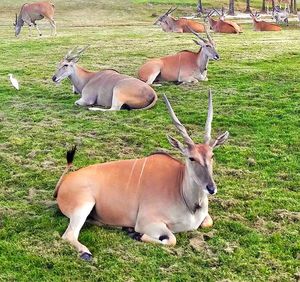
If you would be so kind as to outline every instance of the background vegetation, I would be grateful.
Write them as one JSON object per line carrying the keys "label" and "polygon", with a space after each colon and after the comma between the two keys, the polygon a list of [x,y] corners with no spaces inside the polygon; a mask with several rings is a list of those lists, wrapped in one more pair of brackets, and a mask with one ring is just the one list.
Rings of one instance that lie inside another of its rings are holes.
{"label": "background vegetation", "polygon": [[[160,98],[155,108],[148,111],[127,111],[104,113],[94,113],[73,105],[78,96],[73,95],[68,80],[57,86],[50,81],[57,64],[69,48],[78,45],[92,44],[79,63],[91,70],[113,68],[130,75],[136,75],[138,67],[147,59],[174,53],[183,49],[198,50],[190,34],[166,34],[153,25],[152,13],[160,13],[168,8],[170,4],[160,0],[158,6],[124,1],[82,1],[55,1],[58,37],[49,37],[49,26],[45,21],[39,25],[45,36],[27,38],[28,29],[24,27],[20,38],[16,39],[11,25],[22,1],[5,0],[0,3],[0,100],[0,280],[7,281],[146,281],[293,281],[299,278],[299,222],[300,218],[299,173],[299,80],[300,36],[299,23],[294,22],[279,33],[265,33],[253,32],[250,22],[243,24],[244,33],[240,35],[213,34],[221,60],[209,64],[209,81],[187,86],[178,86],[168,83],[156,89]],[[76,168],[99,162],[142,157],[159,148],[169,149],[175,155],[165,137],[167,133],[178,137],[171,123],[161,97],[164,92],[169,98],[176,112],[195,140],[201,143],[207,107],[207,91],[211,87],[213,91],[215,112],[213,130],[215,135],[228,129],[231,135],[229,142],[216,152],[215,177],[219,187],[219,193],[210,199],[210,211],[215,221],[213,229],[177,234],[178,246],[170,248],[133,241],[118,229],[97,227],[85,224],[79,239],[90,248],[94,256],[93,263],[80,261],[75,250],[60,239],[68,223],[68,219],[61,215],[52,199],[53,189],[65,165],[65,151],[76,142],[79,148],[75,161]],[[7,73],[12,73],[20,80],[21,90],[17,92],[10,86]],[[191,2],[184,1],[176,13],[193,13]]]}

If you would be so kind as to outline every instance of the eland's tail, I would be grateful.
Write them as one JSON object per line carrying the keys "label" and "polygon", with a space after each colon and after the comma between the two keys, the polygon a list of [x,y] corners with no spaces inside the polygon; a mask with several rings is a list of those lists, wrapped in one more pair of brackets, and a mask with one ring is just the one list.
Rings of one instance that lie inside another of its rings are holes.
{"label": "eland's tail", "polygon": [[76,144],[72,149],[68,151],[66,157],[67,161],[67,165],[60,178],[56,185],[54,192],[53,197],[56,198],[59,190],[59,188],[62,183],[65,176],[69,171],[73,164],[73,160],[76,152]]}

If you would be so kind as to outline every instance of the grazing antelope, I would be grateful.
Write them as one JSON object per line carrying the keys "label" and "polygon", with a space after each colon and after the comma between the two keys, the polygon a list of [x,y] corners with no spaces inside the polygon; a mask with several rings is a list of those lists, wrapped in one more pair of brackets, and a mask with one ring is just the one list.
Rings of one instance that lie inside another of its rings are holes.
{"label": "grazing antelope", "polygon": [[251,11],[250,13],[251,18],[252,16],[254,29],[256,31],[281,31],[281,27],[275,24],[266,22],[267,21],[258,21],[257,18],[258,15],[256,11],[255,16]]}
{"label": "grazing antelope", "polygon": [[88,46],[83,48],[75,48],[69,51],[62,61],[60,63],[52,79],[56,84],[68,77],[72,82],[74,92],[80,94],[81,98],[75,102],[76,105],[83,106],[89,106],[98,105],[110,109],[106,109],[95,107],[89,108],[89,110],[108,111],[124,109],[148,109],[154,106],[157,100],[157,96],[154,90],[150,86],[136,78],[121,74],[116,71],[111,69],[94,72],[88,71],[76,64],[77,63],[81,55]]}
{"label": "grazing antelope", "polygon": [[240,26],[235,23],[222,20],[223,19],[215,20],[212,17],[213,13],[214,15],[214,10],[213,10],[209,12],[205,18],[208,20],[210,27],[214,32],[221,33],[237,33],[237,34],[241,32],[241,30]]}
{"label": "grazing antelope", "polygon": [[200,40],[194,42],[201,47],[198,52],[186,51],[182,51],[176,54],[156,59],[152,59],[146,62],[140,69],[137,76],[143,81],[144,81],[148,84],[152,84],[157,81],[167,81],[187,83],[195,83],[199,81],[204,81],[208,80],[207,75],[207,69],[209,60],[219,60],[219,56],[215,48],[215,44],[207,31],[206,32],[208,40],[203,38],[193,31],[191,30]]}
{"label": "grazing antelope", "polygon": [[25,22],[29,27],[29,34],[31,37],[31,29],[32,25],[36,28],[40,36],[42,35],[36,23],[36,21],[45,18],[48,20],[52,28],[52,34],[56,35],[56,24],[53,18],[54,16],[54,4],[47,2],[38,2],[30,4],[27,3],[22,6],[18,17],[17,13],[16,15],[16,19],[14,24],[15,28],[15,32],[16,38],[20,33],[21,29]]}
{"label": "grazing antelope", "polygon": [[162,27],[163,31],[168,32],[189,33],[190,33],[192,28],[195,32],[204,32],[205,28],[204,24],[200,23],[197,22],[190,19],[182,18],[176,19],[171,16],[171,13],[177,9],[177,8],[172,9],[171,7],[167,12],[158,18],[154,24],[156,25],[158,24]]}
{"label": "grazing antelope", "polygon": [[176,238],[173,233],[195,230],[200,226],[205,227],[211,227],[213,222],[208,212],[208,195],[216,194],[217,188],[213,178],[213,150],[227,140],[229,133],[225,132],[214,141],[211,141],[211,126],[213,115],[212,96],[209,91],[208,114],[205,129],[204,144],[195,144],[188,134],[185,128],[177,118],[166,96],[164,98],[171,118],[175,126],[184,139],[184,144],[172,137],[168,136],[169,143],[181,152],[185,159],[185,164],[165,153],[156,153],[142,159],[122,160],[88,166],[66,175],[70,169],[75,152],[75,148],[67,154],[67,166],[56,186],[54,196],[62,213],[70,219],[69,225],[62,237],[73,245],[78,251],[82,259],[89,260],[93,257],[88,248],[78,241],[79,233],[88,215],[97,226],[103,224],[134,229],[134,238],[146,242],[160,243],[166,245],[176,245]]}

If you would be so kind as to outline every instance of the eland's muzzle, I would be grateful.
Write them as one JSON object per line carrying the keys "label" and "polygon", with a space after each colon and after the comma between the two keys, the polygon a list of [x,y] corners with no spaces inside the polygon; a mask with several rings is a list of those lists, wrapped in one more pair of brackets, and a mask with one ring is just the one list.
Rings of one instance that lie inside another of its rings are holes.
{"label": "eland's muzzle", "polygon": [[53,82],[57,82],[57,77],[54,75],[52,78]]}
{"label": "eland's muzzle", "polygon": [[217,187],[214,185],[207,185],[206,188],[209,194],[213,195],[216,194],[217,190]]}

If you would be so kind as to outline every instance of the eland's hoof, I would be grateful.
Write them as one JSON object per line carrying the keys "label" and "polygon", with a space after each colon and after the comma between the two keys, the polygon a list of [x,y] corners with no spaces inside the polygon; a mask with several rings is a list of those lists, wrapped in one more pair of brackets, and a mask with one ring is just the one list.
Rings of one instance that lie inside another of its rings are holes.
{"label": "eland's hoof", "polygon": [[92,255],[86,252],[85,252],[81,254],[80,257],[82,259],[86,261],[91,261],[92,259]]}
{"label": "eland's hoof", "polygon": [[141,241],[141,238],[143,235],[137,232],[131,232],[133,233],[128,233],[129,237],[135,240],[140,241]]}

